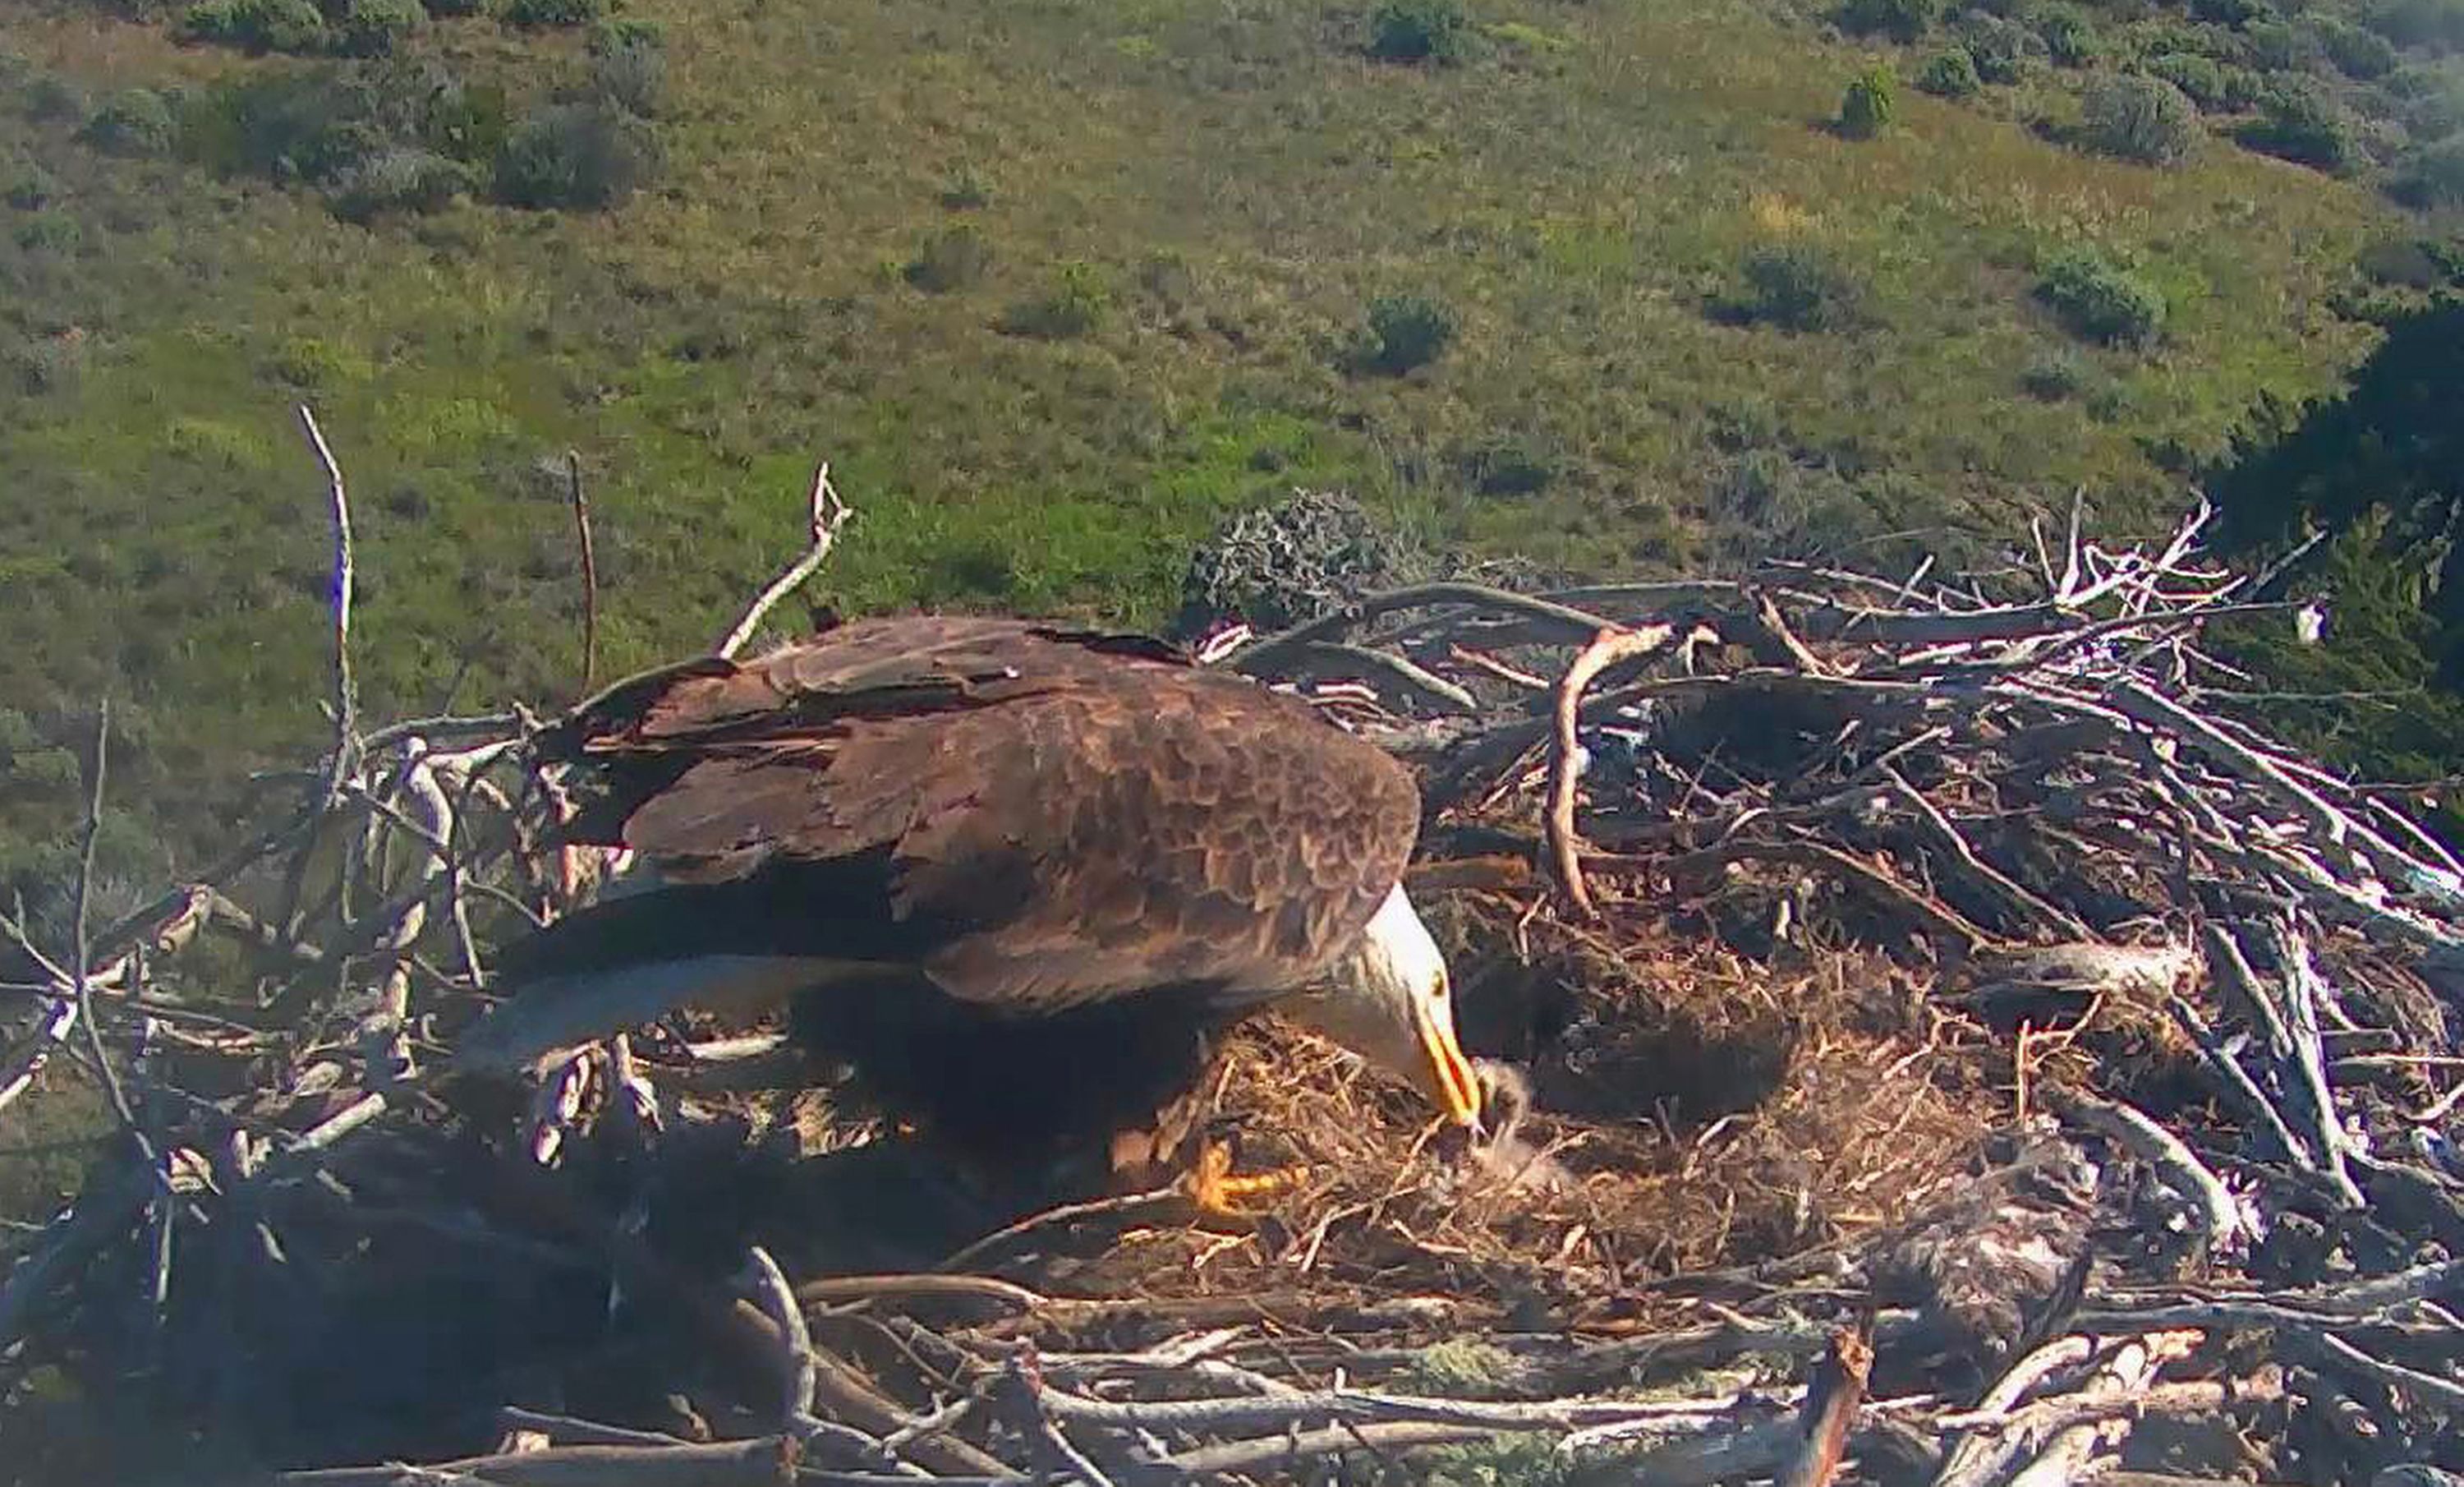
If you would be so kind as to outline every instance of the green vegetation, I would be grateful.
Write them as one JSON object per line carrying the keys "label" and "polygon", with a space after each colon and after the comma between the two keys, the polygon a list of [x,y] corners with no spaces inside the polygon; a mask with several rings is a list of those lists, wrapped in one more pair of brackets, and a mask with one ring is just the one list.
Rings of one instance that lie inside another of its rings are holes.
{"label": "green vegetation", "polygon": [[[290,763],[326,728],[324,485],[292,411],[312,402],[349,474],[360,540],[359,668],[371,715],[567,699],[579,684],[581,595],[561,468],[579,452],[597,522],[603,676],[703,645],[797,543],[801,492],[825,456],[858,514],[815,595],[849,611],[917,603],[1168,620],[1195,542],[1235,513],[1299,489],[1347,491],[1417,544],[1588,576],[1826,552],[1891,567],[1922,545],[1990,554],[2029,509],[2087,486],[2108,521],[2159,523],[2179,504],[2182,458],[2215,456],[2246,407],[2329,391],[2379,334],[2338,316],[2361,251],[2407,220],[2367,166],[2342,179],[2217,143],[2162,173],[2071,147],[2038,121],[2073,122],[2093,80],[2173,54],[2260,73],[2232,24],[2094,10],[2108,63],[2057,70],[2035,15],[1914,6],[1850,41],[1814,16],[1713,0],[1626,7],[1545,1],[1015,7],[958,0],[561,6],[394,8],[229,0],[139,23],[55,0],[0,22],[22,65],[0,120],[0,458],[13,494],[0,508],[0,692],[38,741],[0,788],[0,876],[21,876],[79,810],[55,753],[83,747],[95,697],[114,699],[116,801],[168,817],[146,841],[189,863],[227,828],[249,768]],[[2040,265],[2076,244],[2157,298],[2163,329],[2080,341],[2033,293]],[[1845,80],[1878,65],[1907,78],[1955,44],[1980,83],[1964,103],[1902,88],[1886,130],[1856,143],[1829,130]],[[2354,16],[2400,55],[2371,88],[2428,121],[2444,106],[2423,53],[2372,10]],[[388,55],[346,55],[348,20],[392,14]],[[2364,85],[2321,60],[2323,94],[2350,109]]]}
{"label": "green vegetation", "polygon": [[1419,294],[1379,297],[1369,308],[1367,333],[1354,361],[1367,369],[1399,376],[1434,362],[1456,337],[1455,318],[1441,303]]}
{"label": "green vegetation", "polygon": [[1385,61],[1453,64],[1464,61],[1470,53],[1473,32],[1460,0],[1382,0],[1374,16],[1368,49],[1370,55]]}
{"label": "green vegetation", "polygon": [[1851,81],[1843,95],[1838,119],[1838,127],[1843,135],[1852,139],[1868,139],[1879,133],[1889,123],[1895,110],[1896,81],[1889,68],[1877,66],[1868,70]]}
{"label": "green vegetation", "polygon": [[2076,5],[2057,3],[2041,6],[2033,12],[2034,25],[2053,62],[2068,68],[2084,68],[2102,58],[2105,51],[2104,39],[2086,11]]}
{"label": "green vegetation", "polygon": [[1802,332],[1843,330],[1858,324],[1863,285],[1827,251],[1809,243],[1790,242],[1752,249],[1742,263],[1743,293],[1733,303],[1733,312],[1747,321]]}
{"label": "green vegetation", "polygon": [[2232,455],[2208,475],[2231,544],[2254,562],[2281,555],[2314,530],[2327,540],[2277,582],[2266,597],[2314,602],[2325,621],[2314,642],[2278,616],[2223,627],[2217,637],[2232,657],[2257,670],[2279,694],[2269,703],[2269,721],[2328,766],[2400,784],[2441,808],[2448,832],[2464,826],[2464,546],[2456,542],[2464,501],[2464,434],[2454,415],[2454,389],[2464,378],[2464,254],[2449,253],[2435,268],[2451,288],[2444,301],[2393,317],[2385,340],[2343,393],[2300,408],[2270,401],[2257,411]]}
{"label": "green vegetation", "polygon": [[2035,293],[2075,335],[2101,343],[2134,346],[2151,344],[2163,331],[2168,307],[2161,289],[2089,249],[2076,248],[2059,252],[2047,262],[2039,277]]}
{"label": "green vegetation", "polygon": [[2174,166],[2189,158],[2202,135],[2194,103],[2181,89],[2158,78],[2114,74],[2097,80],[2084,94],[2081,134],[2088,146],[2114,157],[2155,166]]}
{"label": "green vegetation", "polygon": [[654,171],[658,157],[654,137],[622,110],[596,102],[552,103],[520,120],[509,132],[495,161],[494,187],[497,197],[513,206],[539,209],[602,210],[621,203]]}
{"label": "green vegetation", "polygon": [[2299,81],[2277,85],[2260,101],[2260,117],[2242,126],[2237,137],[2251,148],[2333,173],[2347,173],[2362,162],[2363,156],[2355,120],[2347,108],[2314,83]]}
{"label": "green vegetation", "polygon": [[1955,100],[1971,97],[1981,90],[1983,83],[1972,56],[1965,47],[1954,47],[1935,55],[1927,61],[1918,77],[1917,84],[1921,90],[1939,97]]}

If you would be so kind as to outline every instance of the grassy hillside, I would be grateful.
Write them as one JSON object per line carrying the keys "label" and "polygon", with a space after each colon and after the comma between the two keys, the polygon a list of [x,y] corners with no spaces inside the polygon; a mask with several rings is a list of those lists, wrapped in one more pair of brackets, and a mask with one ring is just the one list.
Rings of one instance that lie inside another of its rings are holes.
{"label": "grassy hillside", "polygon": [[[2007,528],[2024,505],[2084,486],[2107,511],[2152,513],[2253,398],[2328,388],[2371,339],[2330,308],[2398,211],[2374,189],[2205,138],[2169,169],[2107,158],[2060,143],[2079,78],[2052,72],[1976,102],[1900,88],[1889,126],[1862,141],[1831,127],[1847,79],[1881,59],[1913,76],[1924,56],[1731,0],[1484,0],[1460,65],[1397,65],[1368,56],[1369,9],[1285,0],[630,0],[666,37],[656,177],[605,211],[527,211],[467,193],[436,211],[344,222],[312,192],[214,166],[198,145],[237,81],[322,65],[174,40],[174,25],[69,5],[0,4],[12,105],[0,112],[0,833],[26,840],[75,816],[74,739],[99,692],[129,728],[119,778],[200,822],[227,806],[235,773],[322,731],[323,482],[290,421],[293,402],[313,400],[351,477],[362,528],[360,642],[373,709],[564,696],[579,675],[579,593],[561,467],[578,450],[597,509],[610,668],[708,643],[743,594],[791,548],[810,462],[827,456],[861,517],[821,588],[845,607],[975,603],[1154,621],[1167,611],[1188,546],[1226,512],[1297,485],[1350,484],[1438,541],[1582,568],[1642,568],[1917,527]],[[429,19],[401,47],[521,106],[588,68],[581,31],[515,29],[479,14]],[[2167,313],[2151,344],[2083,343],[2031,292],[2048,261],[2080,246],[2163,293]],[[1360,353],[1373,304],[1418,296],[1453,333],[1434,361],[1399,373]],[[183,143],[129,141],[92,121],[135,86],[168,89]],[[1745,265],[1769,249],[1758,317]],[[1772,323],[1801,289],[1822,313]]]}

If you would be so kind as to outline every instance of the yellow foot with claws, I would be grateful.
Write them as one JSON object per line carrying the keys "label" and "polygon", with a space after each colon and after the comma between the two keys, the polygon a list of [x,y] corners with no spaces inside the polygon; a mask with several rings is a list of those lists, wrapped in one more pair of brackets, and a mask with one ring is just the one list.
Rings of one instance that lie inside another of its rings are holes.
{"label": "yellow foot with claws", "polygon": [[1237,1200],[1272,1197],[1298,1185],[1308,1168],[1298,1165],[1265,1173],[1235,1176],[1231,1171],[1233,1156],[1230,1143],[1211,1138],[1204,1141],[1194,1167],[1185,1176],[1181,1185],[1202,1216],[1246,1222],[1265,1215],[1263,1208],[1244,1208]]}

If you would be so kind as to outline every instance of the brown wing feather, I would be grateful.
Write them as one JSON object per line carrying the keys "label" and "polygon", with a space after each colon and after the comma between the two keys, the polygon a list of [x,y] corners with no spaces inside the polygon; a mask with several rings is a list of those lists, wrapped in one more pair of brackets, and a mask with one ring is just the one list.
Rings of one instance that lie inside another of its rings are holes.
{"label": "brown wing feather", "polygon": [[926,971],[957,996],[1050,1009],[1154,986],[1199,983],[1263,994],[1303,982],[1344,951],[1401,873],[1417,832],[1419,798],[1408,771],[1381,750],[1341,732],[1306,704],[1135,640],[1058,633],[1022,621],[936,618],[861,621],[726,670],[698,669],[630,697],[578,736],[579,754],[642,771],[637,794],[618,800],[616,839],[682,878],[711,882],[759,875],[765,863],[825,860],[889,848],[894,866],[891,899],[901,918],[949,930],[922,954]]}

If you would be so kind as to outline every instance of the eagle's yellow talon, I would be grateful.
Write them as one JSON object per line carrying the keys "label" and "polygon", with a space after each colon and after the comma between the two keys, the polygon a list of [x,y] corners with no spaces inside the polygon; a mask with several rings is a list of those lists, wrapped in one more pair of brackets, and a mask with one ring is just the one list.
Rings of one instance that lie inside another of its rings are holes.
{"label": "eagle's yellow talon", "polygon": [[1248,1221],[1262,1216],[1263,1209],[1242,1207],[1238,1199],[1270,1197],[1297,1186],[1308,1170],[1304,1165],[1295,1165],[1265,1173],[1236,1176],[1231,1173],[1232,1152],[1229,1143],[1219,1140],[1207,1140],[1183,1185],[1197,1209],[1205,1217]]}

